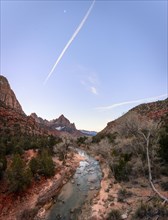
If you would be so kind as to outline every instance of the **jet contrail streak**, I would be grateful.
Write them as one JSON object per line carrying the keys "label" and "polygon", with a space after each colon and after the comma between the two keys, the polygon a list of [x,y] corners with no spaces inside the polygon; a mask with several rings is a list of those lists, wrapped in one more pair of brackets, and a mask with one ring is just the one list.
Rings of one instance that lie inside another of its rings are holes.
{"label": "jet contrail streak", "polygon": [[99,107],[95,108],[98,110],[100,110],[104,111],[108,110],[121,106],[126,105],[139,103],[148,102],[159,99],[165,97],[167,97],[168,94],[164,94],[162,95],[153,97],[142,99],[130,101],[122,102],[113,104],[109,106]]}
{"label": "jet contrail streak", "polygon": [[51,76],[56,67],[60,61],[64,54],[75,38],[83,26],[92,10],[96,0],[94,0],[88,10],[86,14],[79,25],[70,39],[66,45],[56,61],[50,72],[46,78],[44,82],[45,85],[46,83]]}

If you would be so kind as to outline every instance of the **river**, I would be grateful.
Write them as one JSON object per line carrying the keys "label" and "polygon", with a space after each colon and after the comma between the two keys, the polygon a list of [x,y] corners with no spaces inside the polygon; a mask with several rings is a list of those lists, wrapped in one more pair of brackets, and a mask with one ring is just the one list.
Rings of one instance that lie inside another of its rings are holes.
{"label": "river", "polygon": [[76,149],[78,153],[79,154],[85,158],[85,160],[80,162],[80,164],[71,180],[66,184],[63,186],[58,196],[55,200],[55,204],[52,207],[48,215],[47,220],[69,220],[74,219],[72,220],[77,220],[80,215],[82,207],[82,206],[86,201],[90,201],[99,190],[100,188],[100,184],[102,176],[102,173],[100,167],[99,162],[94,159],[94,158],[90,156],[84,151],[80,149]]}

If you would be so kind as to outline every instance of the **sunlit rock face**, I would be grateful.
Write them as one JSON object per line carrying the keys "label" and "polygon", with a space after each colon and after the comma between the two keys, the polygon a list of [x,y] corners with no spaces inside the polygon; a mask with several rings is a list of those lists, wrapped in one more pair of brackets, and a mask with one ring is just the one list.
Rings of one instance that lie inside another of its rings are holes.
{"label": "sunlit rock face", "polygon": [[23,134],[28,135],[48,135],[49,131],[48,130],[43,128],[37,123],[33,117],[29,116],[26,115],[22,109],[22,108],[13,91],[10,86],[9,82],[8,81],[4,76],[0,75],[0,136],[13,135]]}
{"label": "sunlit rock face", "polygon": [[0,101],[5,104],[5,106],[10,108],[20,113],[24,114],[24,113],[21,106],[16,97],[8,82],[8,81],[4,76],[0,75]]}

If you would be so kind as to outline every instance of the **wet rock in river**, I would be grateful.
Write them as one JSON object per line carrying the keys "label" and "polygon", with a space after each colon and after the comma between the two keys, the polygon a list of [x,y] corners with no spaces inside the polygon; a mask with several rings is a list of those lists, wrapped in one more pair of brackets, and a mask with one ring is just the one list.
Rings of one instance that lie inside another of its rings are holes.
{"label": "wet rock in river", "polygon": [[95,187],[91,187],[88,189],[93,190],[95,189]]}

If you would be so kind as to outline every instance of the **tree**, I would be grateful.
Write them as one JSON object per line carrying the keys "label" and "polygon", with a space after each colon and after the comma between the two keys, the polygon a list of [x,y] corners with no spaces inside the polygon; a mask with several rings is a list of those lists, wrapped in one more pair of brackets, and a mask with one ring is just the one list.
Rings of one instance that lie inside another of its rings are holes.
{"label": "tree", "polygon": [[41,153],[40,153],[38,157],[39,169],[39,174],[42,174],[47,177],[53,176],[55,172],[55,167],[51,156],[48,152],[47,149],[43,149]]}
{"label": "tree", "polygon": [[33,175],[35,175],[38,171],[40,168],[40,166],[38,158],[34,158],[34,157],[30,160],[29,165],[30,169]]}
{"label": "tree", "polygon": [[7,161],[5,155],[0,155],[0,180],[3,176],[3,174],[7,167]]}
{"label": "tree", "polygon": [[168,165],[168,125],[165,125],[161,131],[160,133],[159,144],[159,149],[158,153],[161,159]]}
{"label": "tree", "polygon": [[147,160],[148,170],[148,174],[149,182],[153,191],[162,199],[166,202],[168,202],[168,198],[167,198],[158,191],[155,187],[153,183],[153,181],[151,169],[151,157],[153,158],[156,151],[154,151],[154,149],[156,145],[157,142],[158,144],[158,134],[157,136],[158,130],[158,124],[153,122],[154,121],[147,119],[149,118],[141,118],[137,116],[139,115],[134,114],[128,116],[125,122],[126,123],[122,125],[122,129],[126,129],[128,137],[130,135],[138,139],[139,145],[142,146],[143,150],[145,150]]}
{"label": "tree", "polygon": [[31,181],[31,172],[29,168],[28,169],[18,153],[13,156],[13,160],[11,165],[9,169],[8,170],[7,175],[10,188],[11,191],[14,192],[20,192],[24,190],[30,185]]}
{"label": "tree", "polygon": [[0,142],[0,180],[3,176],[3,174],[7,167],[7,162],[5,154],[6,154],[6,148],[3,142]]}

